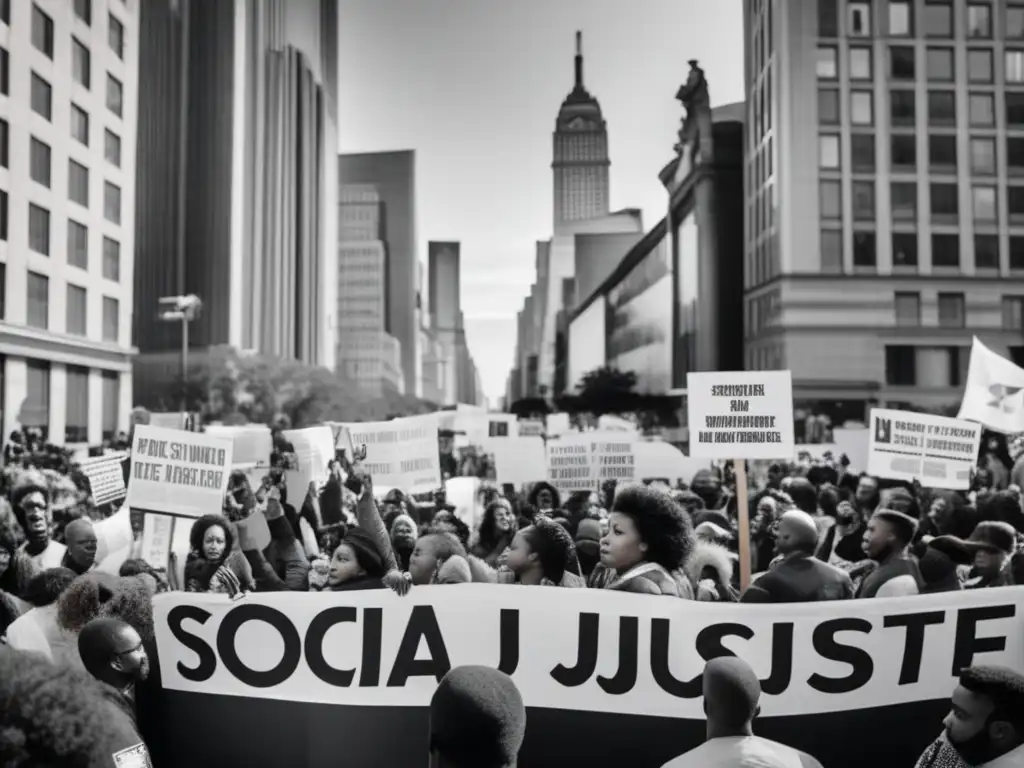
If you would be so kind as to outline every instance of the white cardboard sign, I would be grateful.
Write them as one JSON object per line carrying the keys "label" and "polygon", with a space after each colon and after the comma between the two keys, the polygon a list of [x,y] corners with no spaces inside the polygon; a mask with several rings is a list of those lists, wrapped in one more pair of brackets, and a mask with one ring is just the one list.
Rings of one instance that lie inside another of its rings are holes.
{"label": "white cardboard sign", "polygon": [[965,491],[970,485],[972,469],[976,463],[983,427],[978,423],[933,415],[896,410],[873,409],[871,413],[869,439],[868,473],[883,478],[907,481],[917,480],[925,487]]}
{"label": "white cardboard sign", "polygon": [[690,455],[694,457],[724,459],[788,459],[795,455],[795,446],[791,371],[719,372],[689,373],[687,377],[688,417]]}

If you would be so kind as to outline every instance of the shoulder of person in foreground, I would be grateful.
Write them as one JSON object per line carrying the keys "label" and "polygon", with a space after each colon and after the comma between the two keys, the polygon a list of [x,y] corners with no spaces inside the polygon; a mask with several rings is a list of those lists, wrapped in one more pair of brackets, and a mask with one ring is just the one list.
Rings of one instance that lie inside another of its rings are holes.
{"label": "shoulder of person in foreground", "polygon": [[124,765],[150,765],[148,752],[130,717],[106,697],[100,684],[84,673],[54,665],[37,655],[0,647],[0,699],[5,701],[5,725],[0,734],[0,764],[13,767],[43,765],[79,765],[91,768],[118,768]]}
{"label": "shoulder of person in foreground", "polygon": [[890,579],[883,583],[876,592],[875,597],[892,597],[911,596],[919,594],[919,588],[916,579],[910,575],[901,575]]}
{"label": "shoulder of person in foreground", "polygon": [[627,592],[641,594],[661,595],[666,594],[654,581],[643,577],[635,577],[627,580],[623,585],[622,589]]}

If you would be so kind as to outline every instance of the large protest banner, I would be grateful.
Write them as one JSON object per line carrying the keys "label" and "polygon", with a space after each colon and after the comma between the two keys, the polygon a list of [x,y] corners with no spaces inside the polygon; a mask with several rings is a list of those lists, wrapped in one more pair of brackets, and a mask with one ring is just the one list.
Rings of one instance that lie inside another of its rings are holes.
{"label": "large protest banner", "polygon": [[512,674],[530,711],[520,765],[534,768],[564,766],[656,768],[705,739],[700,677],[705,660],[734,652],[749,662],[760,676],[764,693],[756,732],[812,753],[828,768],[859,768],[885,755],[886,765],[910,765],[940,732],[959,669],[974,663],[1001,664],[1024,672],[1024,634],[1019,631],[1024,588],[1012,587],[906,598],[765,606],[693,602],[603,591],[462,585],[416,588],[404,598],[383,590],[326,594],[256,593],[234,602],[222,595],[170,593],[155,598],[154,615],[165,702],[164,721],[170,764],[196,766],[257,765],[322,766],[343,762],[365,768],[425,764],[429,700],[439,679],[452,666],[484,663]]}
{"label": "large protest banner", "polygon": [[981,441],[982,427],[979,423],[938,416],[897,410],[872,409],[867,472],[878,477],[908,481],[918,480],[924,487],[958,490],[969,489]]}
{"label": "large protest banner", "polygon": [[344,425],[350,432],[352,442],[355,447],[366,445],[366,457],[362,464],[363,468],[372,475],[376,487],[398,488],[407,493],[420,493],[438,489],[441,485],[440,456],[438,438],[439,416],[435,413],[396,419],[384,422],[348,423]]}

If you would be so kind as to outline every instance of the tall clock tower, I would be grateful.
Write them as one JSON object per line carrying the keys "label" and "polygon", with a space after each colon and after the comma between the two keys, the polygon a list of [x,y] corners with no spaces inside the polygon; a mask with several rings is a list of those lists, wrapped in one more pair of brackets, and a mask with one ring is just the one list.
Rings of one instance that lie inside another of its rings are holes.
{"label": "tall clock tower", "polygon": [[573,89],[563,102],[559,111],[553,136],[554,210],[554,230],[557,235],[566,223],[604,216],[609,213],[609,165],[607,127],[598,102],[583,86],[582,33],[576,32],[575,83]]}

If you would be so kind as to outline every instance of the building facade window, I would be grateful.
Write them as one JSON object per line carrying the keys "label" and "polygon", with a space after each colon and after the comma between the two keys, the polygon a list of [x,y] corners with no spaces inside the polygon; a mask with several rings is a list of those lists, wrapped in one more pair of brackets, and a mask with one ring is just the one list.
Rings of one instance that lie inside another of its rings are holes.
{"label": "building facade window", "polygon": [[992,234],[977,234],[974,236],[975,254],[975,267],[985,269],[999,269],[999,236]]}
{"label": "building facade window", "polygon": [[953,11],[951,3],[930,1],[925,3],[922,21],[923,30],[926,37],[947,39],[953,37]]}
{"label": "building facade window", "polygon": [[108,109],[114,114],[119,117],[123,117],[123,86],[121,81],[108,73],[107,79],[106,102]]}
{"label": "building facade window", "polygon": [[54,24],[52,18],[37,5],[33,3],[31,22],[31,41],[33,46],[52,61],[54,52]]}
{"label": "building facade window", "polygon": [[965,327],[965,296],[961,293],[938,293],[938,310],[939,326],[943,328],[955,328],[959,329]]}
{"label": "building facade window", "polygon": [[82,367],[69,365],[66,369],[66,411],[65,444],[82,444],[88,442],[89,415],[89,369]]}
{"label": "building facade window", "polygon": [[4,190],[0,190],[0,241],[7,241],[8,237],[9,213],[8,209],[9,199],[8,193]]}
{"label": "building facade window", "polygon": [[120,282],[120,244],[115,240],[108,237],[104,237],[103,242],[103,259],[102,274],[105,279],[116,282]]}
{"label": "building facade window", "polygon": [[873,109],[873,93],[870,91],[853,90],[850,95],[851,103],[851,115],[850,120],[853,125],[868,126],[874,124]]}
{"label": "building facade window", "polygon": [[875,186],[873,181],[853,181],[852,188],[853,215],[855,220],[862,221],[875,221]]}
{"label": "building facade window", "polygon": [[69,160],[69,198],[74,202],[87,208],[89,204],[89,173],[87,168],[73,160]]}
{"label": "building facade window", "polygon": [[819,136],[819,163],[821,168],[828,169],[838,169],[840,166],[840,140],[838,135],[828,134]]}
{"label": "building facade window", "polygon": [[975,221],[988,222],[995,222],[997,219],[997,213],[996,190],[994,186],[976,186],[972,187],[972,194],[973,216]]}
{"label": "building facade window", "polygon": [[917,217],[917,182],[892,182],[890,189],[890,200],[892,211],[892,217],[894,221],[915,221]]}
{"label": "building facade window", "polygon": [[855,267],[875,267],[877,262],[876,251],[876,241],[875,232],[857,231],[853,233],[853,263]]}
{"label": "building facade window", "polygon": [[989,127],[994,126],[995,122],[994,97],[991,94],[971,93],[969,96],[969,122],[972,127]]}
{"label": "building facade window", "polygon": [[26,362],[26,400],[21,412],[22,416],[21,420],[21,427],[33,427],[41,432],[44,440],[49,440],[50,384],[50,365],[48,361],[29,358]]}
{"label": "building facade window", "polygon": [[898,168],[903,169],[912,169],[916,167],[916,136],[912,134],[895,134],[891,136],[891,162],[894,169]]}
{"label": "building facade window", "polygon": [[28,326],[44,330],[48,329],[49,309],[49,281],[46,276],[30,271],[27,275],[27,289],[26,322]]}
{"label": "building facade window", "polygon": [[832,88],[819,88],[818,93],[818,108],[819,124],[826,125],[836,125],[840,123],[839,90]]}
{"label": "building facade window", "polygon": [[830,80],[835,80],[838,76],[838,55],[836,46],[819,46],[817,60],[817,75],[819,79]]}
{"label": "building facade window", "polygon": [[928,91],[928,113],[929,125],[936,126],[956,126],[956,112],[955,93],[951,91]]}
{"label": "building facade window", "polygon": [[10,60],[9,53],[6,48],[0,47],[0,95],[10,96]]}
{"label": "building facade window", "polygon": [[68,283],[66,295],[66,333],[74,335],[87,336],[87,290],[83,287]]}
{"label": "building facade window", "polygon": [[841,183],[837,180],[822,180],[820,183],[820,211],[822,219],[837,220],[842,218],[841,191]]}
{"label": "building facade window", "polygon": [[898,89],[890,91],[890,121],[892,125],[905,126],[914,126],[916,118],[916,96],[915,91]]}
{"label": "building facade window", "polygon": [[872,34],[871,19],[871,4],[868,2],[849,2],[848,6],[847,29],[849,37],[870,37]]}
{"label": "building facade window", "polygon": [[124,59],[125,31],[124,26],[113,14],[109,14],[108,21],[108,42],[111,49],[120,59]]}
{"label": "building facade window", "polygon": [[914,292],[895,292],[895,303],[896,325],[899,327],[920,327],[921,315],[920,293]]}
{"label": "building facade window", "polygon": [[52,88],[50,84],[36,73],[32,71],[31,78],[31,89],[30,98],[32,110],[47,120],[51,120],[52,116]]}
{"label": "building facade window", "polygon": [[120,188],[110,182],[105,182],[104,187],[104,215],[107,220],[119,225],[121,221],[121,192]]}
{"label": "building facade window", "polygon": [[994,175],[996,171],[996,158],[995,139],[988,137],[972,137],[970,141],[971,163],[971,170],[973,175]]}
{"label": "building facade window", "polygon": [[88,147],[89,141],[89,117],[86,111],[74,104],[71,104],[71,135],[75,140]]}
{"label": "building facade window", "polygon": [[1018,5],[1009,5],[1006,9],[1004,36],[1008,40],[1017,40],[1024,39],[1024,6]]}
{"label": "building facade window", "polygon": [[885,345],[885,366],[886,384],[892,386],[916,386],[916,349],[912,346]]}
{"label": "building facade window", "polygon": [[1002,329],[1010,331],[1024,331],[1024,297],[1020,296],[1004,296],[1002,299]]}
{"label": "building facade window", "polygon": [[91,58],[89,48],[76,39],[72,37],[72,67],[73,79],[78,83],[87,89],[90,88],[91,80]]}
{"label": "building facade window", "polygon": [[931,183],[930,188],[931,212],[932,216],[951,217],[958,215],[958,188],[956,184],[942,183]]}
{"label": "building facade window", "polygon": [[67,263],[71,266],[84,270],[88,270],[88,230],[86,226],[76,221],[68,219],[68,244]]}
{"label": "building facade window", "polygon": [[895,80],[914,80],[916,71],[915,62],[915,48],[908,46],[894,46],[889,49],[890,69],[890,79]]}
{"label": "building facade window", "polygon": [[104,154],[107,161],[116,167],[120,167],[121,163],[121,140],[119,136],[108,129],[105,130]]}
{"label": "building facade window", "polygon": [[928,80],[932,82],[953,82],[955,78],[954,55],[952,48],[935,48],[929,47],[926,51],[926,71]]}
{"label": "building facade window", "polygon": [[51,149],[48,145],[34,137],[30,137],[30,177],[37,183],[47,188],[51,187]]}
{"label": "building facade window", "polygon": [[102,334],[102,341],[116,343],[119,341],[119,304],[117,298],[103,297],[102,317],[103,321]]}
{"label": "building facade window", "polygon": [[933,170],[955,173],[957,163],[956,140],[956,135],[934,134],[929,134],[929,166]]}
{"label": "building facade window", "polygon": [[50,212],[42,207],[29,203],[29,245],[30,249],[44,256],[50,256]]}
{"label": "building facade window", "polygon": [[911,0],[890,0],[888,7],[888,11],[889,35],[893,37],[908,37],[913,35],[913,8]]}
{"label": "building facade window", "polygon": [[854,172],[873,172],[876,166],[875,159],[875,138],[873,134],[855,133],[851,135],[851,160]]}
{"label": "building facade window", "polygon": [[87,25],[91,25],[92,8],[91,7],[91,0],[74,0],[74,14]]}
{"label": "building facade window", "polygon": [[1024,236],[1012,235],[1009,238],[1009,265],[1012,270],[1024,270]]}
{"label": "building facade window", "polygon": [[968,5],[967,24],[967,37],[974,39],[990,39],[992,36],[992,8],[990,4],[973,3]]}
{"label": "building facade window", "polygon": [[822,271],[829,273],[843,273],[843,253],[842,230],[832,229],[823,229],[820,236],[821,248]]}
{"label": "building facade window", "polygon": [[119,423],[118,415],[120,408],[120,378],[118,373],[110,371],[102,371],[102,393],[103,411],[102,436],[104,440],[112,440],[118,431]]}
{"label": "building facade window", "polygon": [[993,54],[991,50],[980,49],[973,49],[968,51],[968,79],[969,83],[988,84],[994,83],[994,73]]}
{"label": "building facade window", "polygon": [[862,47],[851,47],[849,50],[849,59],[850,63],[849,72],[849,76],[851,80],[871,80],[872,76],[872,57],[870,48]]}
{"label": "building facade window", "polygon": [[931,235],[932,247],[932,263],[934,267],[956,268],[960,267],[959,244],[959,235],[951,234],[935,234]]}
{"label": "building facade window", "polygon": [[1005,81],[1008,83],[1024,83],[1024,50],[1007,49],[1004,57],[1005,65]]}
{"label": "building facade window", "polygon": [[0,167],[5,168],[9,168],[9,155],[10,131],[8,122],[4,119],[0,119]]}

